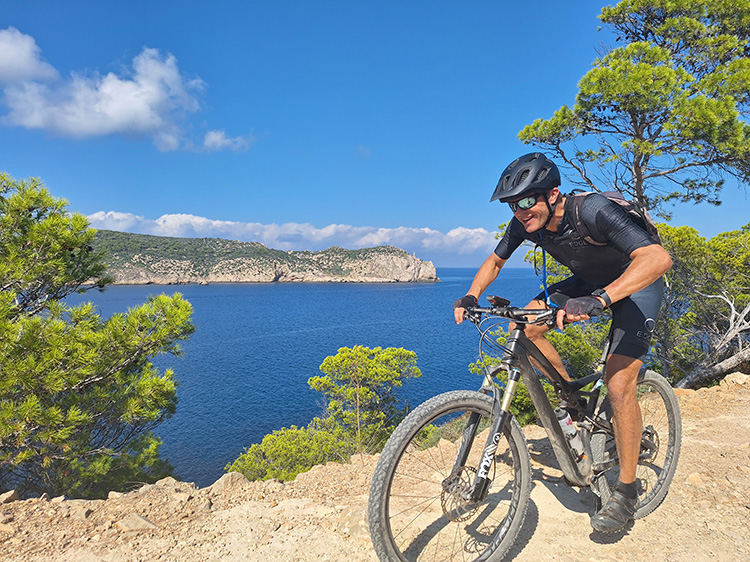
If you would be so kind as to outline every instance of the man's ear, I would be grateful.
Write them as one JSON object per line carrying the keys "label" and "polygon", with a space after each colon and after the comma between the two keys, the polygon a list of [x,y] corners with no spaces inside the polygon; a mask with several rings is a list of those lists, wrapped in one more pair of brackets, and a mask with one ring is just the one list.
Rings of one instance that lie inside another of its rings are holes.
{"label": "man's ear", "polygon": [[555,187],[548,192],[547,198],[550,204],[553,205],[557,202],[561,194],[559,188]]}

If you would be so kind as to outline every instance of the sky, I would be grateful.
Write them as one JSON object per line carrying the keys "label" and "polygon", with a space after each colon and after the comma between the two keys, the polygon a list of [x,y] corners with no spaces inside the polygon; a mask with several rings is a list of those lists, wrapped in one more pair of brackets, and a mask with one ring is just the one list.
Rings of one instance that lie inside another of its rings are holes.
{"label": "sky", "polygon": [[[517,140],[518,131],[538,118],[547,118],[563,104],[573,105],[579,79],[590,69],[602,45],[614,45],[614,37],[598,25],[602,1],[504,3],[496,1],[302,1],[66,1],[0,0],[0,169],[15,178],[40,177],[53,195],[68,200],[70,210],[85,214],[95,228],[171,236],[214,237],[260,242],[281,250],[320,250],[334,245],[352,249],[391,243],[441,267],[478,267],[495,246],[498,225],[512,218],[507,205],[488,202],[501,171],[517,156],[535,150]],[[747,195],[742,187],[727,185],[721,207],[682,205],[674,207],[672,225],[689,224],[706,237],[750,223]],[[522,265],[519,254],[509,265]]]}

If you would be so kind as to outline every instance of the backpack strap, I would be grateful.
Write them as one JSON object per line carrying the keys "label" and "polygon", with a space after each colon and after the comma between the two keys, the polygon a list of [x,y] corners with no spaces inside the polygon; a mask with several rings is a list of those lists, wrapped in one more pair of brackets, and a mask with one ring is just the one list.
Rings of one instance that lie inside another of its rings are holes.
{"label": "backpack strap", "polygon": [[[640,205],[636,201],[626,199],[622,193],[618,191],[607,191],[600,194],[618,205],[624,210],[628,217],[640,227],[644,229],[654,242],[661,244],[661,241],[657,227],[647,210]],[[606,245],[606,242],[599,242],[592,237],[588,228],[582,219],[581,214],[582,205],[586,197],[597,192],[574,192],[567,196],[572,200],[571,207],[572,211],[573,225],[577,233],[587,242],[593,245],[600,246]]]}
{"label": "backpack strap", "polygon": [[595,240],[591,235],[588,228],[582,219],[581,214],[581,209],[584,201],[587,196],[596,192],[581,192],[568,195],[571,200],[571,205],[573,225],[577,233],[587,242],[596,246],[602,246],[606,245],[606,242],[600,242]]}

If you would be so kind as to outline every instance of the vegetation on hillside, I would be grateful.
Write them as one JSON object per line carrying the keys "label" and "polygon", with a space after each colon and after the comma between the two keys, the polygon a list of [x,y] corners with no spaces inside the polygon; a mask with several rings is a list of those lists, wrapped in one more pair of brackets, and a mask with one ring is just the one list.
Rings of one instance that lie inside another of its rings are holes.
{"label": "vegetation on hillside", "polygon": [[206,274],[220,261],[227,259],[246,258],[272,259],[282,262],[289,261],[288,253],[271,249],[260,243],[254,242],[239,242],[214,238],[183,238],[137,234],[103,230],[98,230],[92,244],[105,255],[108,266],[115,270],[132,262],[134,258],[149,257],[149,261],[172,260],[191,261],[197,273]]}
{"label": "vegetation on hillside", "polygon": [[97,232],[93,246],[106,255],[110,273],[115,276],[131,267],[136,267],[155,274],[196,278],[205,277],[217,272],[245,271],[251,274],[284,266],[293,272],[305,272],[318,271],[333,277],[346,277],[351,274],[357,264],[376,256],[409,257],[408,253],[401,249],[391,246],[353,250],[333,247],[320,251],[285,251],[272,249],[258,242],[244,242],[213,238],[183,238],[147,235],[102,230]]}
{"label": "vegetation on hillside", "polygon": [[70,308],[63,300],[72,293],[101,288],[109,282],[101,253],[93,249],[94,232],[81,214],[69,213],[63,200],[52,197],[37,178],[20,182],[0,173],[0,490],[15,489],[22,494],[73,495],[79,497],[104,497],[109,490],[125,488],[135,482],[152,482],[172,471],[168,463],[158,457],[159,441],[150,430],[176,410],[175,382],[172,371],[159,372],[150,361],[155,355],[179,352],[178,342],[192,334],[191,305],[178,295],[157,297],[127,312],[103,321],[90,303]]}

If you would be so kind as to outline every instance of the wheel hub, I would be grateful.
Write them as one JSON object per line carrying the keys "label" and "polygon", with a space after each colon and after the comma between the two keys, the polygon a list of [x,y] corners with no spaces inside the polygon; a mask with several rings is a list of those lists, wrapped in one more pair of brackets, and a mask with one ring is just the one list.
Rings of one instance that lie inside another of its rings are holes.
{"label": "wheel hub", "polygon": [[469,500],[472,492],[472,484],[477,470],[472,467],[465,467],[457,474],[452,475],[443,481],[443,489],[441,493],[441,504],[444,515],[453,522],[460,522],[465,521],[471,518],[477,510],[480,504]]}
{"label": "wheel hub", "polygon": [[651,464],[656,460],[659,450],[660,443],[658,434],[652,426],[648,426],[643,429],[642,435],[641,448],[640,461],[646,463]]}

